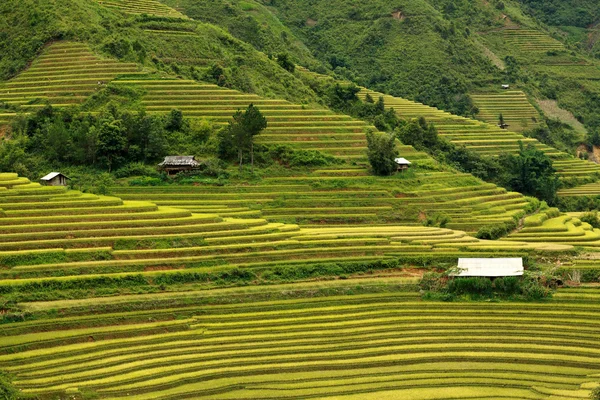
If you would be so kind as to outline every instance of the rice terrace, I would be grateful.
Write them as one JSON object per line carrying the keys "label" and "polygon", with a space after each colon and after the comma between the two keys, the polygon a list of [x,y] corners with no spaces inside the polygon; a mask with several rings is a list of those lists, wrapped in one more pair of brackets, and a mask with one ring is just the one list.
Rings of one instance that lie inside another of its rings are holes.
{"label": "rice terrace", "polygon": [[0,400],[182,399],[485,400],[600,400],[600,8],[594,0],[80,0],[3,0],[0,4]]}

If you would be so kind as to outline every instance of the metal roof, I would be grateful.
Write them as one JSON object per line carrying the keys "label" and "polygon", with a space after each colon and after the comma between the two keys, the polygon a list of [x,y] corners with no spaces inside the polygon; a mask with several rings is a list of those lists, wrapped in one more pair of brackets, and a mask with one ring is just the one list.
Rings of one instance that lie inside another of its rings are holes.
{"label": "metal roof", "polygon": [[399,158],[395,158],[395,160],[394,160],[396,164],[405,165],[410,165],[411,163],[411,162],[404,158],[400,157]]}
{"label": "metal roof", "polygon": [[40,180],[45,181],[49,181],[60,175],[64,176],[67,179],[71,179],[59,172],[52,172],[47,175],[41,178]]}
{"label": "metal roof", "polygon": [[194,156],[166,156],[163,162],[158,165],[161,166],[187,166],[196,167],[200,166],[200,162],[196,161]]}
{"label": "metal roof", "polygon": [[451,274],[452,276],[467,277],[492,277],[515,276],[522,276],[524,272],[523,262],[523,258],[460,258],[458,264],[459,273]]}

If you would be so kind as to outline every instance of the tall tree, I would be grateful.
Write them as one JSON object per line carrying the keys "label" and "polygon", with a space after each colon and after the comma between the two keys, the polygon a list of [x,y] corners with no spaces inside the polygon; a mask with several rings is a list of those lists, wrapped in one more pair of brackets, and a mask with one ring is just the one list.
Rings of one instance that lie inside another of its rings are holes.
{"label": "tall tree", "polygon": [[227,158],[236,152],[239,163],[240,171],[243,165],[244,152],[248,151],[250,154],[252,169],[254,169],[254,137],[261,133],[267,126],[267,121],[258,108],[251,103],[245,112],[239,110],[235,113],[227,128],[221,132],[219,140],[219,155],[223,158]]}
{"label": "tall tree", "polygon": [[391,175],[397,168],[395,161],[395,159],[398,155],[395,143],[396,138],[393,134],[383,133],[376,133],[372,131],[368,131],[366,135],[368,147],[368,158],[373,171],[377,175]]}
{"label": "tall tree", "polygon": [[122,158],[123,153],[127,145],[127,141],[121,120],[107,121],[102,122],[98,136],[98,144],[97,148],[98,154],[98,158],[104,162],[110,172],[112,169]]}

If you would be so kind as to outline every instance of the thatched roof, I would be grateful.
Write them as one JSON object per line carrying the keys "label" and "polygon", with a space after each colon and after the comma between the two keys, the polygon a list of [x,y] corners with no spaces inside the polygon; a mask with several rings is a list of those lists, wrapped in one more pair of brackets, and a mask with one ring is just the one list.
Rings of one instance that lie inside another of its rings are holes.
{"label": "thatched roof", "polygon": [[167,156],[162,163],[159,164],[159,166],[164,167],[200,167],[200,162],[196,161],[194,156]]}

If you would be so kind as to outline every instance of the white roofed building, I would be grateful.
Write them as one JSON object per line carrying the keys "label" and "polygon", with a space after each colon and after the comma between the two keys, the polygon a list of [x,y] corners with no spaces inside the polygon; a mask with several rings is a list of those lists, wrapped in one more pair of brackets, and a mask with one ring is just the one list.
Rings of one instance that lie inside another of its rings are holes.
{"label": "white roofed building", "polygon": [[403,171],[409,168],[411,164],[411,162],[404,158],[400,157],[394,160],[397,166],[397,171]]}
{"label": "white roofed building", "polygon": [[52,172],[45,176],[40,179],[42,183],[48,186],[67,186],[67,182],[70,178],[59,172]]}
{"label": "white roofed building", "polygon": [[458,272],[450,275],[456,277],[491,277],[489,278],[512,276],[522,276],[524,273],[523,258],[460,258],[458,264]]}

